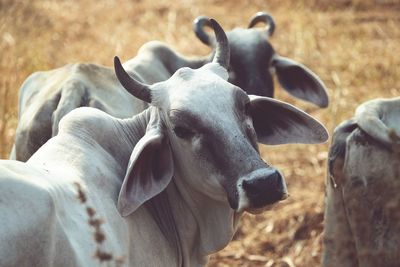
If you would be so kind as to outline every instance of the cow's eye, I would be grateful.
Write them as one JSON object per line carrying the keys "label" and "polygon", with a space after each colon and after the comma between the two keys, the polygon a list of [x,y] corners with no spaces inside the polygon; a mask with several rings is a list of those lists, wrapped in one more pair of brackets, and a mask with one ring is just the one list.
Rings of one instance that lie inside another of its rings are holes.
{"label": "cow's eye", "polygon": [[178,126],[173,129],[173,130],[176,135],[180,138],[186,139],[191,137],[195,134],[194,133],[192,130],[185,127]]}

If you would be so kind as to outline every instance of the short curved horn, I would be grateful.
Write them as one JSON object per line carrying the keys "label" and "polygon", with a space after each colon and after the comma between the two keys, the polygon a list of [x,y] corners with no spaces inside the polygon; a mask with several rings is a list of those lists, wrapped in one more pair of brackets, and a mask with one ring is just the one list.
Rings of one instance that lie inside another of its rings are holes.
{"label": "short curved horn", "polygon": [[193,29],[196,35],[200,40],[200,41],[206,45],[211,46],[213,46],[215,42],[215,38],[211,36],[204,31],[204,28],[205,26],[212,27],[210,23],[210,21],[208,17],[204,16],[200,16],[196,18],[193,23]]}
{"label": "short curved horn", "polygon": [[215,54],[213,60],[213,62],[218,63],[223,67],[228,70],[230,58],[230,50],[228,40],[226,35],[224,31],[217,21],[213,19],[210,19],[209,22],[214,31],[216,38],[216,49]]}
{"label": "short curved horn", "polygon": [[146,85],[140,82],[135,80],[126,72],[121,63],[119,58],[116,55],[114,58],[114,67],[116,75],[119,81],[124,88],[130,93],[134,96],[148,103],[151,103],[151,90],[148,85]]}
{"label": "short curved horn", "polygon": [[262,22],[268,25],[268,27],[267,32],[269,36],[272,36],[274,32],[275,28],[275,24],[274,20],[272,16],[265,12],[257,12],[251,19],[248,28],[252,28],[253,27],[260,22]]}

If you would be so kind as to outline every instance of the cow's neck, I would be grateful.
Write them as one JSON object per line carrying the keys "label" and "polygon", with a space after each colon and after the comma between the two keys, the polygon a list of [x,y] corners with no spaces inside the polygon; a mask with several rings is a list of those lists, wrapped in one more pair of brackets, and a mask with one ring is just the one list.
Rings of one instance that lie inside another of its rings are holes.
{"label": "cow's neck", "polygon": [[[236,228],[238,216],[237,217],[227,203],[216,201],[211,199],[203,194],[193,190],[182,182],[183,178],[176,174],[173,181],[166,190],[169,202],[171,206],[170,210],[172,211],[175,226],[167,228],[176,230],[176,234],[179,239],[180,251],[183,262],[183,266],[204,266],[208,259],[208,255],[218,251],[225,247],[232,238]],[[169,236],[174,236],[170,233]]]}
{"label": "cow's neck", "polygon": [[121,156],[119,163],[124,170],[126,171],[129,160],[131,154],[134,148],[139,141],[145,134],[147,125],[150,119],[151,109],[154,107],[149,107],[144,111],[140,113],[132,118],[126,119],[121,119],[115,120],[117,131],[118,140],[121,144],[117,149],[119,150],[118,153],[111,151],[112,155],[116,154]]}
{"label": "cow's neck", "polygon": [[[192,189],[185,183],[184,175],[180,174],[180,171],[176,171],[173,180],[163,192],[152,199],[145,204],[146,209],[148,210],[159,227],[161,233],[168,241],[176,252],[178,261],[181,266],[205,266],[209,255],[225,247],[232,238],[236,227],[239,216],[230,208],[228,202],[223,202],[214,200],[204,194]],[[127,126],[133,123],[128,120],[122,121],[127,124],[122,127],[122,132],[130,141],[131,145],[124,148],[123,154],[132,152],[134,146],[144,134],[149,119],[150,113],[143,112],[141,115],[135,117],[135,127]],[[129,153],[127,157],[129,160]]]}

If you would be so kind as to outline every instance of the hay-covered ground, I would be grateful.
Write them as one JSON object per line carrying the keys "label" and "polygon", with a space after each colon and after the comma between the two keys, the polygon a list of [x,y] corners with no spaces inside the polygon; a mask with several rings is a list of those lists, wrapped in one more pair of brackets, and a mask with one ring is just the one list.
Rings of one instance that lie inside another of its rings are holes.
{"label": "hay-covered ground", "polygon": [[[331,132],[338,123],[352,115],[355,107],[364,101],[374,98],[400,96],[400,0],[292,0],[248,1],[196,0],[166,1],[134,0],[40,1],[0,0],[0,157],[6,158],[10,150],[17,123],[17,107],[18,89],[26,77],[34,71],[51,69],[73,62],[93,62],[110,66],[114,55],[118,55],[124,60],[134,57],[139,47],[149,40],[161,40],[173,46],[180,52],[187,55],[206,55],[210,50],[197,40],[192,31],[192,20],[199,15],[206,15],[217,19],[226,30],[239,26],[246,27],[250,17],[259,11],[268,11],[274,16],[277,28],[271,42],[279,54],[292,58],[303,63],[317,73],[329,88],[330,108],[320,110],[310,104],[295,100],[277,86],[276,97],[297,105],[321,120]],[[262,148],[263,157],[271,164],[281,169],[286,177],[291,197],[272,210],[256,216],[247,215],[242,220],[241,227],[231,244],[211,259],[210,266],[319,266],[322,248],[325,168],[328,144],[311,146],[293,145]]]}

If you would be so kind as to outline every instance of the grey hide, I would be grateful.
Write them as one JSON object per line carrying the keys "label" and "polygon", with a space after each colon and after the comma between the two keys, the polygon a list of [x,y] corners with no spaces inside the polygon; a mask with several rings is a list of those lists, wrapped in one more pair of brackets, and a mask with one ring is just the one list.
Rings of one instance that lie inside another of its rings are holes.
{"label": "grey hide", "polygon": [[[120,118],[127,118],[139,113],[147,107],[146,103],[130,95],[118,82],[112,69],[101,65],[85,63],[67,64],[59,69],[37,72],[29,76],[20,88],[19,97],[18,125],[16,131],[15,142],[9,159],[16,159],[22,161],[28,160],[33,153],[48,140],[58,132],[58,124],[62,117],[75,108],[84,106],[97,108],[113,116]],[[150,84],[166,80],[178,69],[182,67],[198,68],[211,60],[196,58],[186,58],[176,52],[166,44],[156,41],[152,41],[142,46],[135,57],[126,62],[124,66],[131,75],[140,81]]]}
{"label": "grey hide", "polygon": [[376,99],[365,103],[358,107],[354,118],[344,122],[335,129],[329,155],[329,177],[327,181],[327,187],[323,260],[323,267],[366,267],[379,266],[392,267],[399,266],[398,254],[400,246],[400,192],[400,97],[392,99]]}
{"label": "grey hide", "polygon": [[[292,95],[298,98],[315,104],[320,107],[327,107],[329,102],[325,86],[319,77],[309,69],[303,65],[291,59],[279,55],[272,46],[269,40],[275,30],[275,23],[271,15],[264,12],[258,12],[255,16],[251,18],[248,28],[243,28],[237,27],[227,33],[231,52],[231,63],[229,69],[229,81],[243,89],[249,94],[272,97],[274,96],[274,90],[273,77],[275,73],[282,88]],[[194,30],[198,38],[205,44],[212,47],[215,47],[215,38],[208,35],[203,28],[210,25],[206,16],[200,16],[194,22]],[[253,27],[260,23],[267,25],[263,28]]]}
{"label": "grey hide", "polygon": [[[110,253],[112,260],[119,259],[120,266],[204,266],[210,254],[222,249],[232,239],[239,219],[243,212],[259,212],[286,198],[288,194],[284,179],[279,171],[265,163],[258,153],[257,141],[267,144],[296,143],[319,143],[327,140],[328,134],[320,123],[304,112],[288,104],[267,97],[249,96],[239,88],[227,82],[228,74],[224,66],[228,62],[229,54],[224,33],[217,23],[212,20],[213,27],[222,40],[213,61],[198,69],[182,68],[166,81],[147,86],[126,73],[118,58],[114,59],[116,74],[122,85],[133,95],[149,102],[150,106],[144,112],[127,119],[118,119],[98,109],[87,107],[75,109],[61,119],[58,134],[47,142],[25,163],[17,161],[0,161],[0,266],[39,267],[56,266],[102,266],[116,262],[100,263],[96,255]],[[103,221],[100,227],[97,218]],[[105,239],[99,238],[100,232]]]}

